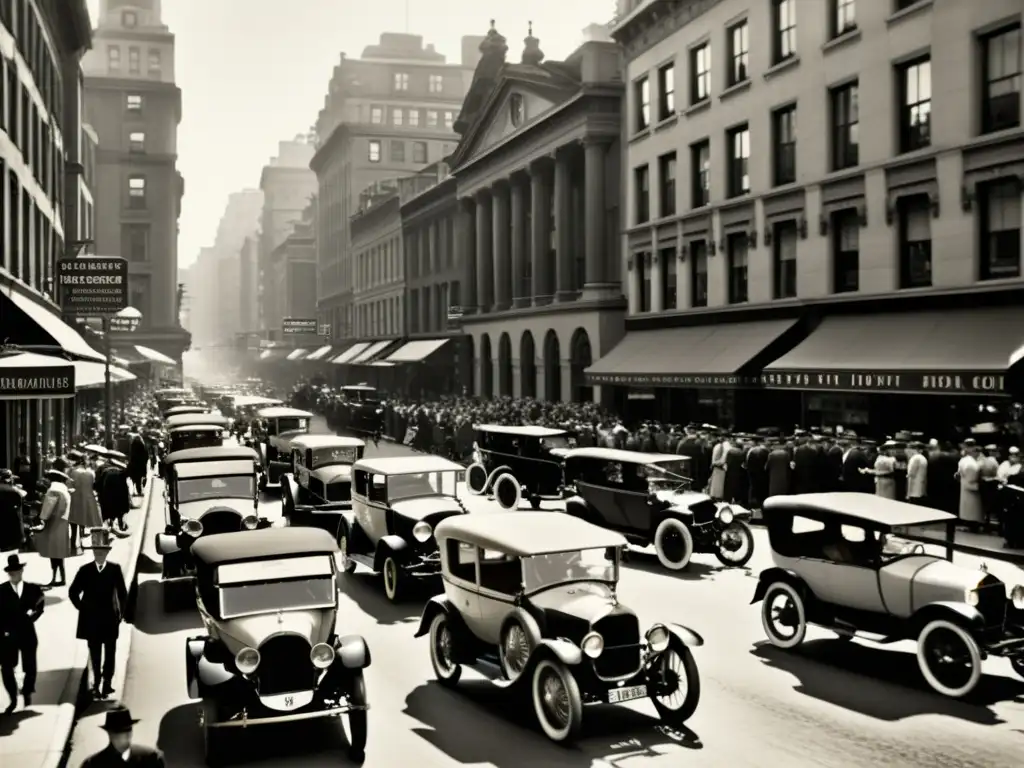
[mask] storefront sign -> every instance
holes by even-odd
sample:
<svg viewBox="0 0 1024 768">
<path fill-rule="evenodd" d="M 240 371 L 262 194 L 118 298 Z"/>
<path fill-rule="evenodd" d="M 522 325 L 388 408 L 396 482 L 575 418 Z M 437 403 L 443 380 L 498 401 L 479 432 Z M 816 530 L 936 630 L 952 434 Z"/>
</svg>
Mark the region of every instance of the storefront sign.
<svg viewBox="0 0 1024 768">
<path fill-rule="evenodd" d="M 895 392 L 929 394 L 952 394 L 999 395 L 1004 394 L 1004 376 L 1003 372 L 881 371 L 849 372 L 845 371 L 774 371 L 762 373 L 761 380 L 764 387 L 775 389 L 852 392 Z"/>
<path fill-rule="evenodd" d="M 12 400 L 74 397 L 75 393 L 75 370 L 72 364 L 65 368 L 35 367 L 21 367 L 0 372 L 0 400 Z"/>
<path fill-rule="evenodd" d="M 287 318 L 283 320 L 282 331 L 283 335 L 316 334 L 318 333 L 318 323 L 316 318 L 301 319 L 293 318 Z"/>
<path fill-rule="evenodd" d="M 735 374 L 615 374 L 585 373 L 587 384 L 598 385 L 614 385 L 640 387 L 704 388 L 744 388 L 760 386 L 760 379 L 756 376 L 743 376 Z"/>
<path fill-rule="evenodd" d="M 120 257 L 85 256 L 62 258 L 57 261 L 58 300 L 64 314 L 74 316 L 102 316 L 114 314 L 128 307 L 128 261 Z"/>
</svg>

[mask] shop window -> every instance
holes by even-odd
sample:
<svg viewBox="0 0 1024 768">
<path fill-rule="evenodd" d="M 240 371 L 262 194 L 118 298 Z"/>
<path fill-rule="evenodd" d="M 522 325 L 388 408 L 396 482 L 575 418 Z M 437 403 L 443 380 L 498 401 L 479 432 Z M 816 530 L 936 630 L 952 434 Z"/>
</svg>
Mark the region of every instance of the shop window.
<svg viewBox="0 0 1024 768">
<path fill-rule="evenodd" d="M 728 234 L 726 241 L 728 278 L 728 303 L 733 304 L 748 302 L 748 236 L 744 232 Z"/>
<path fill-rule="evenodd" d="M 923 195 L 902 198 L 898 201 L 900 273 L 900 288 L 917 288 L 932 286 L 932 251 L 930 227 L 932 215 L 929 198 Z"/>
<path fill-rule="evenodd" d="M 675 252 L 675 248 L 664 248 L 659 251 L 659 257 L 661 264 L 662 290 L 662 310 L 675 310 L 677 306 L 677 274 Z"/>
<path fill-rule="evenodd" d="M 978 189 L 979 209 L 981 220 L 981 280 L 1016 278 L 1021 276 L 1021 189 L 1016 177 L 979 185 Z"/>
</svg>

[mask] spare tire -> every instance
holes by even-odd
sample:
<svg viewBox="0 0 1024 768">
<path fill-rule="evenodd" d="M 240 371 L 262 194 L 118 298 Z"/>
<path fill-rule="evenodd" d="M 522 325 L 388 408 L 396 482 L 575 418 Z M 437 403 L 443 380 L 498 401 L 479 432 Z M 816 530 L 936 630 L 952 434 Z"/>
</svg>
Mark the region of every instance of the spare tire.
<svg viewBox="0 0 1024 768">
<path fill-rule="evenodd" d="M 521 486 L 514 476 L 509 473 L 503 473 L 495 480 L 493 488 L 494 498 L 502 509 L 508 511 L 518 510 L 521 502 Z"/>
</svg>

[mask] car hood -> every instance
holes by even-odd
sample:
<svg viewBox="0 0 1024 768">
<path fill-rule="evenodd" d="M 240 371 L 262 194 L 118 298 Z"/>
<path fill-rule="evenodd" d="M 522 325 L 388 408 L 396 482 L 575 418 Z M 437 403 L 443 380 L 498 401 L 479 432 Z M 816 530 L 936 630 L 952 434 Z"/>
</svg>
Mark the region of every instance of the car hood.
<svg viewBox="0 0 1024 768">
<path fill-rule="evenodd" d="M 407 519 L 421 520 L 439 513 L 446 513 L 455 514 L 463 511 L 457 499 L 449 496 L 429 496 L 398 501 L 391 504 L 391 509 Z"/>
<path fill-rule="evenodd" d="M 351 482 L 351 475 L 352 469 L 351 465 L 345 464 L 337 464 L 317 468 L 310 473 L 312 477 L 319 479 L 326 484 L 342 482 Z"/>
<path fill-rule="evenodd" d="M 976 589 L 987 574 L 979 568 L 970 568 L 955 564 L 944 559 L 937 558 L 933 559 L 929 558 L 930 562 L 922 563 L 918 562 L 912 577 L 915 589 L 922 587 L 930 587 L 929 594 L 934 595 L 936 590 L 948 590 L 958 601 L 963 599 L 965 590 Z"/>
<path fill-rule="evenodd" d="M 710 500 L 711 496 L 695 491 L 666 490 L 657 490 L 655 494 L 660 501 L 667 502 L 673 506 L 688 508 L 692 505 Z"/>
<path fill-rule="evenodd" d="M 273 636 L 285 634 L 297 635 L 309 641 L 311 645 L 326 641 L 333 628 L 335 615 L 335 609 L 312 609 L 248 616 L 221 621 L 213 621 L 215 633 L 233 655 L 245 647 L 257 648 Z"/>
<path fill-rule="evenodd" d="M 215 508 L 227 508 L 237 512 L 242 517 L 257 513 L 251 498 L 216 498 L 180 503 L 177 508 L 180 519 L 199 519 L 208 511 Z"/>
<path fill-rule="evenodd" d="M 528 598 L 533 605 L 546 611 L 552 611 L 567 615 L 591 624 L 616 610 L 619 604 L 611 588 L 605 584 L 593 582 L 576 582 L 556 586 L 532 595 Z"/>
</svg>

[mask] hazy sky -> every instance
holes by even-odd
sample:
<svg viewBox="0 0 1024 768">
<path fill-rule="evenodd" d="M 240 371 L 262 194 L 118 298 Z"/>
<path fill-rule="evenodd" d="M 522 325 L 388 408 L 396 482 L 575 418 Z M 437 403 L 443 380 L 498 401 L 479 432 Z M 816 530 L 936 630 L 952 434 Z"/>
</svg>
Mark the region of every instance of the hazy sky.
<svg viewBox="0 0 1024 768">
<path fill-rule="evenodd" d="M 229 192 L 258 185 L 261 170 L 276 150 L 277 142 L 308 131 L 324 101 L 332 68 L 343 51 L 354 59 L 384 31 L 419 33 L 452 63 L 459 58 L 459 38 L 465 34 L 484 34 L 493 18 L 499 31 L 509 40 L 510 54 L 518 59 L 530 19 L 548 58 L 566 57 L 582 39 L 582 29 L 591 22 L 607 22 L 613 16 L 614 0 L 295 0 L 163 0 L 164 20 L 176 37 L 176 79 L 183 93 L 183 116 L 178 135 L 179 167 L 186 181 L 179 245 L 180 267 L 192 263 L 201 247 L 212 243 Z M 98 16 L 99 0 L 88 0 L 93 20 Z"/>
</svg>

